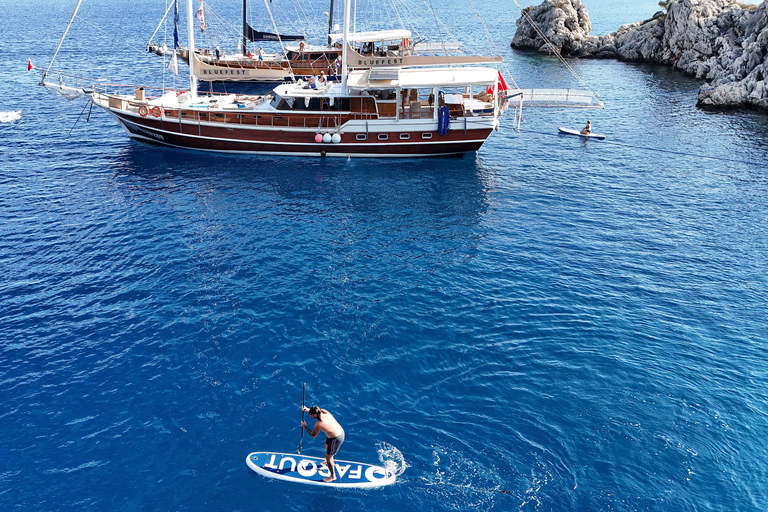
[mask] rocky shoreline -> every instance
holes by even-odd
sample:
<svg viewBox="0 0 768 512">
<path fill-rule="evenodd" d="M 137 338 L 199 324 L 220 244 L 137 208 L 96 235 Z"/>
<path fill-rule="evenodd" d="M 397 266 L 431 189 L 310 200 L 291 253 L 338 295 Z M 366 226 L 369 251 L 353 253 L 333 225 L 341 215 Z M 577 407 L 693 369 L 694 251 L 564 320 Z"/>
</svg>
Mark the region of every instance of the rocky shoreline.
<svg viewBox="0 0 768 512">
<path fill-rule="evenodd" d="M 768 109 L 768 0 L 764 0 L 759 6 L 745 4 L 731 0 L 673 0 L 665 4 L 666 10 L 657 12 L 651 19 L 622 26 L 616 32 L 600 36 L 590 35 L 591 25 L 586 8 L 580 0 L 546 0 L 538 6 L 526 8 L 516 23 L 517 28 L 511 46 L 515 48 L 533 48 L 541 52 L 586 58 L 611 58 L 628 61 L 664 64 L 706 81 L 698 93 L 698 105 L 714 107 Z M 555 48 L 552 48 L 529 21 L 530 18 Z"/>
</svg>

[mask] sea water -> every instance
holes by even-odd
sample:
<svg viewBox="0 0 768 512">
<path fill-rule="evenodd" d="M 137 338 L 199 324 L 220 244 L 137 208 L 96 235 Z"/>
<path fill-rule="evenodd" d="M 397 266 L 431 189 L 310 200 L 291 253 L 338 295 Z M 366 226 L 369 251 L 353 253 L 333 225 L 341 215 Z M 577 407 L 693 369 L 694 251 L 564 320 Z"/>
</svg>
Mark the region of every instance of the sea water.
<svg viewBox="0 0 768 512">
<path fill-rule="evenodd" d="M 766 359 L 768 288 L 768 116 L 757 112 L 708 112 L 694 107 L 698 82 L 665 68 L 608 61 L 570 60 L 575 71 L 606 103 L 603 111 L 525 109 L 519 134 L 510 115 L 479 152 L 461 158 L 395 161 L 258 157 L 183 151 L 131 141 L 111 117 L 81 101 L 68 101 L 36 85 L 74 7 L 74 1 L 0 2 L 1 17 L 0 127 L 0 510 L 229 511 L 266 510 L 549 510 L 758 511 L 768 509 L 768 363 Z M 306 402 L 331 409 L 348 433 L 339 458 L 379 463 L 399 473 L 396 484 L 374 491 L 326 489 L 267 480 L 247 469 L 245 455 L 256 450 L 292 452 L 299 448 L 302 384 L 307 383 Z M 108 2 L 85 3 L 59 56 L 61 66 L 119 83 L 162 78 L 156 57 L 141 53 L 165 8 L 164 2 Z M 522 87 L 580 87 L 579 83 L 557 59 L 508 48 L 518 11 L 506 1 L 449 2 L 434 6 L 455 36 L 487 51 L 484 23 L 507 63 L 503 71 Z M 652 0 L 636 4 L 588 2 L 595 34 L 650 17 L 660 8 Z M 558 126 L 580 128 L 588 118 L 606 142 L 557 136 Z M 322 438 L 304 436 L 302 454 L 322 455 Z M 26 72 L 28 57 L 38 69 Z"/>
</svg>

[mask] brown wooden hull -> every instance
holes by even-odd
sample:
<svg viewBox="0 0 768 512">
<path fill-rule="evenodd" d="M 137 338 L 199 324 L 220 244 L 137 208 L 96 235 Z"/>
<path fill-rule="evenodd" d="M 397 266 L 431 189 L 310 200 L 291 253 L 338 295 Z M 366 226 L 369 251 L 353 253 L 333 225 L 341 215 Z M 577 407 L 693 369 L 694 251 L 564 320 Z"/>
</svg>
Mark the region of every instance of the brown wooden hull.
<svg viewBox="0 0 768 512">
<path fill-rule="evenodd" d="M 414 140 L 402 140 L 400 132 L 387 130 L 387 140 L 379 140 L 379 132 L 371 131 L 364 140 L 358 140 L 359 133 L 352 132 L 340 133 L 341 141 L 337 143 L 316 142 L 317 129 L 264 127 L 210 123 L 181 122 L 175 119 L 142 117 L 111 110 L 132 137 L 176 147 L 212 151 L 246 153 L 316 156 L 391 157 L 414 157 L 456 155 L 478 150 L 493 130 L 488 127 L 467 130 L 455 129 L 442 136 L 433 130 L 402 132 Z"/>
</svg>

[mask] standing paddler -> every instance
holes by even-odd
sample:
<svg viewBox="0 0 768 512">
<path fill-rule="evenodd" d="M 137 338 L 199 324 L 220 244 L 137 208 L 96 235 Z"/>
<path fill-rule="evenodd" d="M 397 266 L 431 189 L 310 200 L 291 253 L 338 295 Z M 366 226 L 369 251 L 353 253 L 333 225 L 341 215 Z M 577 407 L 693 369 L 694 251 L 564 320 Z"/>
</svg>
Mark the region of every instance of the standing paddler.
<svg viewBox="0 0 768 512">
<path fill-rule="evenodd" d="M 330 476 L 322 480 L 325 482 L 330 482 L 336 479 L 335 470 L 333 462 L 333 458 L 344 441 L 345 437 L 345 432 L 341 426 L 330 412 L 317 406 L 307 407 L 302 404 L 302 411 L 308 412 L 311 417 L 317 420 L 311 431 L 304 420 L 300 423 L 313 439 L 321 432 L 325 433 L 327 437 L 325 442 L 326 458 Z"/>
</svg>

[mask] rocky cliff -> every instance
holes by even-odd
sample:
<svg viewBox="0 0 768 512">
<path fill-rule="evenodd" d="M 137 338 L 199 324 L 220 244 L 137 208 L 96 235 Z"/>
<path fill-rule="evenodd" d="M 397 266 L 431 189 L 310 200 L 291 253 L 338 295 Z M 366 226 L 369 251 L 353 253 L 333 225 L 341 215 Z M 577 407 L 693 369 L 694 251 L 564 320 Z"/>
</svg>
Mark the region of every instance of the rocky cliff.
<svg viewBox="0 0 768 512">
<path fill-rule="evenodd" d="M 759 6 L 747 5 L 729 0 L 678 0 L 667 3 L 667 12 L 659 11 L 652 19 L 622 26 L 616 32 L 602 36 L 590 35 L 591 25 L 587 11 L 581 0 L 546 0 L 538 6 L 525 8 L 517 23 L 517 29 L 511 46 L 534 48 L 540 51 L 568 56 L 599 58 L 614 58 L 622 60 L 665 64 L 707 81 L 699 91 L 698 100 L 701 105 L 736 107 L 750 106 L 768 110 L 768 87 L 765 81 L 768 76 L 768 0 L 764 0 Z M 551 47 L 543 36 L 551 42 Z"/>
</svg>

